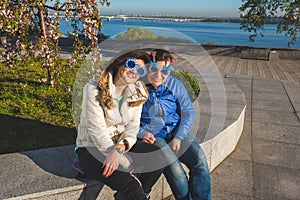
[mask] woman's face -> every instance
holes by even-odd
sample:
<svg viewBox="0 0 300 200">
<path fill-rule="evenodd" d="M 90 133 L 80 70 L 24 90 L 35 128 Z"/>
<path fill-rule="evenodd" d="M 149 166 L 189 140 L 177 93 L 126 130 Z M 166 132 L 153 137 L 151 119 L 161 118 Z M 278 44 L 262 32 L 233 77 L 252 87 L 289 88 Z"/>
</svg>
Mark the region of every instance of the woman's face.
<svg viewBox="0 0 300 200">
<path fill-rule="evenodd" d="M 120 80 L 124 81 L 125 84 L 129 84 L 134 83 L 139 79 L 139 76 L 138 76 L 135 68 L 130 69 L 124 66 L 123 66 L 119 68 L 118 73 L 120 77 Z M 136 59 L 136 63 L 141 66 L 144 66 L 145 64 L 143 60 L 141 59 Z"/>
<path fill-rule="evenodd" d="M 151 70 L 148 70 L 147 76 L 149 83 L 150 83 L 156 88 L 160 85 L 164 83 L 167 79 L 170 73 L 170 72 L 166 75 L 160 72 L 162 71 L 165 65 L 168 66 L 170 65 L 170 61 L 164 62 L 166 61 L 157 61 L 157 66 L 158 68 L 156 72 L 152 72 Z"/>
</svg>

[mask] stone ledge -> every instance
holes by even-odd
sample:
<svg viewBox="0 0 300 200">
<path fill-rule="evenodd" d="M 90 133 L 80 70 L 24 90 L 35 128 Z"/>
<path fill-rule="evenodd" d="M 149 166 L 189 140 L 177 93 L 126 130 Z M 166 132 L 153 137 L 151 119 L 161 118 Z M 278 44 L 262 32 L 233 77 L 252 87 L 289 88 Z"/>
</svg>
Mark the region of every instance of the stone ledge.
<svg viewBox="0 0 300 200">
<path fill-rule="evenodd" d="M 82 179 L 76 179 L 76 172 L 71 168 L 71 164 L 76 158 L 74 151 L 74 145 L 70 146 L 37 150 L 18 153 L 0 155 L 0 162 L 2 163 L 0 167 L 0 186 L 2 191 L 0 194 L 0 199 L 33 199 L 37 200 L 54 199 L 100 199 L 113 199 L 113 191 L 108 187 L 97 181 Z M 211 172 L 219 164 L 234 150 L 242 132 L 243 128 L 246 105 L 244 95 L 240 95 L 241 91 L 236 85 L 225 79 L 224 83 L 229 92 L 235 91 L 237 94 L 234 105 L 228 102 L 226 109 L 225 124 L 221 127 L 221 131 L 206 139 L 200 144 L 206 154 Z M 171 195 L 171 191 L 163 175 L 154 187 L 151 195 L 151 199 L 158 200 L 165 198 Z M 210 109 L 201 109 L 204 105 L 200 105 L 200 111 L 197 115 L 199 124 L 195 123 L 192 129 L 197 132 L 197 138 L 201 133 L 211 129 L 205 121 L 205 118 L 199 122 L 199 116 L 207 116 L 208 120 L 210 113 Z M 204 126 L 204 129 L 199 129 L 199 126 Z M 205 93 L 205 87 L 201 91 Z M 238 104 L 238 107 L 233 107 Z M 202 100 L 200 97 L 200 104 Z M 214 126 L 218 124 L 211 124 Z"/>
</svg>

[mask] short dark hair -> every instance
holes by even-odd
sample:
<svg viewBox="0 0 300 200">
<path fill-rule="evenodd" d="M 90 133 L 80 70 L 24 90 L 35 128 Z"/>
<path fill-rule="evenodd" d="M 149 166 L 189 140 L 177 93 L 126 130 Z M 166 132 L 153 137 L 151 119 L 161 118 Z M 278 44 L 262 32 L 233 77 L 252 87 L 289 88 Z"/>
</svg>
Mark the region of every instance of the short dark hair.
<svg viewBox="0 0 300 200">
<path fill-rule="evenodd" d="M 161 49 L 154 49 L 150 54 L 150 60 L 153 61 L 163 61 L 167 62 L 165 61 L 170 61 L 170 63 L 173 59 L 173 57 L 171 53 L 171 52 Z M 154 58 L 152 53 L 155 52 L 155 58 Z"/>
<path fill-rule="evenodd" d="M 150 58 L 147 52 L 142 50 L 134 50 L 125 53 L 118 57 L 110 63 L 108 67 L 107 67 L 105 71 L 108 72 L 112 73 L 112 74 L 114 78 L 117 73 L 118 69 L 122 66 L 124 66 L 127 59 L 127 58 L 131 57 L 130 58 L 140 59 L 144 61 L 145 63 L 146 64 L 150 62 Z"/>
</svg>

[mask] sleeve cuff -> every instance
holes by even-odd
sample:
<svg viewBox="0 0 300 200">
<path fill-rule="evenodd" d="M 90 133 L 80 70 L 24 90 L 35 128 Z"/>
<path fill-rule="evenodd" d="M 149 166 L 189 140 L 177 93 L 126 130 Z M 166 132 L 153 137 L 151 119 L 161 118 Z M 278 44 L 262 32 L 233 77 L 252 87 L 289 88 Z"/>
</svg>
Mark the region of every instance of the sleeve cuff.
<svg viewBox="0 0 300 200">
<path fill-rule="evenodd" d="M 128 151 L 129 149 L 129 142 L 125 139 L 121 140 L 118 144 L 124 144 L 125 146 L 125 151 Z"/>
<path fill-rule="evenodd" d="M 180 136 L 176 136 L 173 138 L 181 142 L 183 139 L 184 138 L 178 137 Z"/>
<path fill-rule="evenodd" d="M 138 139 L 143 139 L 144 137 L 148 132 L 145 130 L 141 130 L 140 128 L 140 131 L 137 136 Z"/>
</svg>

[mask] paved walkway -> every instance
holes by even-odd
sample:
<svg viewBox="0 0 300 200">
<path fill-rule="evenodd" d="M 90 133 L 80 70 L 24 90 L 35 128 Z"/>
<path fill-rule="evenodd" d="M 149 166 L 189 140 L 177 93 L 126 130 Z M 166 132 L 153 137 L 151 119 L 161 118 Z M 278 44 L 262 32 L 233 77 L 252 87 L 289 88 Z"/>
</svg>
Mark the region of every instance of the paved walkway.
<svg viewBox="0 0 300 200">
<path fill-rule="evenodd" d="M 283 60 L 273 61 L 251 60 L 229 57 L 214 56 L 213 59 L 217 65 L 220 71 L 241 88 L 245 94 L 247 102 L 247 106 L 244 130 L 240 140 L 235 151 L 216 168 L 212 173 L 212 195 L 213 199 L 279 199 L 299 199 L 300 195 L 300 122 L 299 118 L 300 104 L 300 74 L 300 60 Z"/>
<path fill-rule="evenodd" d="M 212 173 L 212 194 L 213 199 L 279 199 L 299 199 L 300 195 L 300 123 L 299 119 L 300 103 L 300 86 L 293 83 L 249 77 L 249 78 L 237 76 L 229 78 L 234 82 L 242 89 L 246 96 L 247 104 L 245 123 L 242 135 L 235 151 L 216 168 Z"/>
<path fill-rule="evenodd" d="M 211 173 L 212 183 L 212 199 L 228 200 L 257 199 L 300 199 L 300 86 L 300 60 L 281 60 L 275 61 L 249 60 L 226 56 L 211 56 L 222 74 L 241 88 L 246 97 L 247 105 L 244 130 L 235 151 L 229 156 Z M 168 200 L 175 199 L 171 196 Z"/>
</svg>

